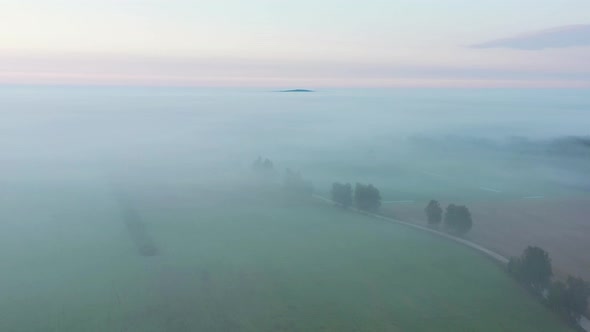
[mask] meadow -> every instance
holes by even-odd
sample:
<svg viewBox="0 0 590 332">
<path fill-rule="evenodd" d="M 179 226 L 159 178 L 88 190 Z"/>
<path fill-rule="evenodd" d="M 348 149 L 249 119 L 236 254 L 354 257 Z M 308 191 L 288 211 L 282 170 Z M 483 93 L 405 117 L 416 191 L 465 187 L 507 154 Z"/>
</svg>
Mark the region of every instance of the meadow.
<svg viewBox="0 0 590 332">
<path fill-rule="evenodd" d="M 491 248 L 506 247 L 512 255 L 543 238 L 558 267 L 569 272 L 563 258 L 581 262 L 587 222 L 571 228 L 574 217 L 583 215 L 583 208 L 552 209 L 556 218 L 545 218 L 541 228 L 534 217 L 513 228 L 508 213 L 513 210 L 519 221 L 532 214 L 511 206 L 494 215 L 494 204 L 511 204 L 531 196 L 570 201 L 587 196 L 586 159 L 524 153 L 503 141 L 512 134 L 530 135 L 534 143 L 557 136 L 582 134 L 589 128 L 583 115 L 589 100 L 565 91 L 542 92 L 397 90 L 393 91 L 330 91 L 296 96 L 256 90 L 233 90 L 129 88 L 5 87 L 0 92 L 5 107 L 0 125 L 0 252 L 0 331 L 381 331 L 567 331 L 562 322 L 515 283 L 496 263 L 460 245 L 410 229 L 350 213 L 321 202 L 285 197 L 279 187 L 262 187 L 244 179 L 257 155 L 273 159 L 277 184 L 287 167 L 300 172 L 326 197 L 333 182 L 372 183 L 382 191 L 384 213 L 422 223 L 424 203 L 431 199 L 468 205 L 474 212 L 474 227 L 467 237 L 479 242 L 483 233 Z M 558 107 L 573 116 L 556 116 L 552 111 Z"/>
<path fill-rule="evenodd" d="M 142 256 L 124 225 L 124 215 L 106 187 L 89 196 L 89 188 L 62 188 L 62 194 L 50 201 L 40 192 L 35 206 L 50 209 L 69 201 L 71 210 L 51 217 L 49 230 L 18 243 L 31 255 L 11 259 L 10 253 L 20 249 L 16 243 L 5 243 L 2 252 L 4 264 L 1 331 L 371 331 L 451 331 L 466 330 L 489 331 L 568 331 L 558 319 L 511 280 L 501 268 L 491 261 L 459 245 L 411 229 L 361 216 L 313 200 L 294 198 L 273 187 L 250 185 L 204 189 L 197 184 L 170 187 L 163 184 L 126 184 L 126 191 L 159 249 L 159 254 L 152 257 Z"/>
</svg>

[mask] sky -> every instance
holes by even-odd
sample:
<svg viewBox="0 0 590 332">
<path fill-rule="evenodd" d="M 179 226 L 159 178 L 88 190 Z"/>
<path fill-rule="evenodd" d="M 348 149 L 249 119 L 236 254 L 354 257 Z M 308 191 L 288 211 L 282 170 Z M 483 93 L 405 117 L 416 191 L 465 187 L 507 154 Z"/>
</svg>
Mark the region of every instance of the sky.
<svg viewBox="0 0 590 332">
<path fill-rule="evenodd" d="M 347 0 L 213 0 L 0 0 L 0 84 L 135 85 L 179 86 L 216 86 L 310 88 L 331 87 L 548 87 L 571 88 L 590 87 L 590 0 Z"/>
</svg>

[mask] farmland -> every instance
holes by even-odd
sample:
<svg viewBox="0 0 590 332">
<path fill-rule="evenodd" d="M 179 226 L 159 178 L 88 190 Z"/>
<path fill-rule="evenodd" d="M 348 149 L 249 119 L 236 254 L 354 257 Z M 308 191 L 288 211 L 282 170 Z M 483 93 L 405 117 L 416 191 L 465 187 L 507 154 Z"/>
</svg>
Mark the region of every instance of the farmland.
<svg viewBox="0 0 590 332">
<path fill-rule="evenodd" d="M 48 330 L 73 331 L 193 331 L 428 331 L 435 329 L 443 331 L 474 330 L 554 331 L 567 330 L 555 316 L 531 298 L 494 263 L 459 245 L 414 230 L 356 215 L 324 204 L 291 198 L 274 189 L 259 190 L 254 188 L 199 190 L 193 186 L 175 187 L 172 192 L 159 187 L 130 187 L 127 192 L 159 250 L 157 256 L 147 257 L 138 254 L 132 237 L 127 234 L 122 214 L 113 198 L 96 194 L 92 197 L 69 190 L 48 202 L 45 198 L 35 203 L 46 208 L 71 200 L 76 204 L 70 211 L 51 217 L 52 231 L 43 234 L 45 243 L 29 237 L 26 249 L 15 260 L 4 247 L 2 253 L 5 266 L 3 299 L 0 304 L 6 318 L 0 321 L 0 329 L 14 331 Z M 80 204 L 91 197 L 98 206 L 94 207 Z M 27 297 L 21 294 L 24 283 L 28 290 Z M 21 290 L 14 294 L 15 285 Z"/>
</svg>

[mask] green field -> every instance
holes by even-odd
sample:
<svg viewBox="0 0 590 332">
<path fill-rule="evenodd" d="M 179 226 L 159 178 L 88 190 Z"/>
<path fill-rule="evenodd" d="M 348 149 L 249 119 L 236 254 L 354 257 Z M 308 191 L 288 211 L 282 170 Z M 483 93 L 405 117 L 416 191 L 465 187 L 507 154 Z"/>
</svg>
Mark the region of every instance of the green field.
<svg viewBox="0 0 590 332">
<path fill-rule="evenodd" d="M 68 201 L 71 207 L 44 219 L 27 216 L 33 221 L 54 223 L 41 233 L 11 241 L 4 228 L 2 251 L 3 271 L 0 325 L 1 331 L 353 331 L 568 331 L 557 318 L 512 281 L 495 263 L 464 247 L 405 227 L 371 219 L 316 202 L 294 200 L 273 189 L 252 195 L 250 189 L 205 191 L 187 186 L 169 191 L 164 188 L 128 190 L 161 252 L 155 257 L 140 256 L 125 229 L 115 202 L 105 192 L 72 191 L 50 201 L 40 192 L 37 210 L 51 211 L 51 206 L 63 206 Z M 31 200 L 30 193 L 23 192 L 22 197 Z"/>
</svg>

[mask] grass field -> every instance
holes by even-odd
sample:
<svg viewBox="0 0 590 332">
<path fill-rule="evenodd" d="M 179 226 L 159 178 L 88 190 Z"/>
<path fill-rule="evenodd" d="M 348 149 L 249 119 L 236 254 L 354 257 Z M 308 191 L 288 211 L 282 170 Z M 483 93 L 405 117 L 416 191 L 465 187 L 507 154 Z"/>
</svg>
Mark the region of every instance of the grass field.
<svg viewBox="0 0 590 332">
<path fill-rule="evenodd" d="M 348 331 L 568 331 L 555 316 L 525 293 L 494 263 L 459 245 L 407 228 L 374 220 L 310 201 L 294 201 L 273 190 L 253 195 L 247 190 L 204 191 L 199 188 L 188 186 L 171 190 L 159 187 L 128 191 L 159 251 L 158 257 L 144 257 L 139 255 L 107 190 L 83 194 L 71 191 L 48 202 L 46 196 L 38 193 L 37 211 L 69 203 L 70 209 L 47 217 L 27 215 L 31 220 L 53 224 L 42 233 L 10 241 L 4 232 L 1 256 L 3 263 L 0 331 L 11 331 Z M 34 200 L 30 194 L 22 192 L 23 199 Z"/>
<path fill-rule="evenodd" d="M 390 217 L 426 225 L 425 207 L 431 199 L 437 200 L 445 207 L 450 204 L 466 205 L 472 213 L 474 224 L 466 238 L 506 256 L 519 256 L 527 246 L 540 246 L 549 252 L 556 276 L 563 280 L 569 274 L 590 280 L 590 256 L 583 254 L 587 250 L 590 231 L 590 186 L 582 170 L 590 167 L 587 158 L 567 158 L 550 155 L 517 154 L 512 152 L 495 152 L 470 150 L 473 156 L 463 153 L 456 155 L 451 148 L 424 158 L 420 152 L 410 150 L 406 155 L 401 153 L 395 158 L 385 153 L 378 154 L 381 158 L 343 162 L 337 164 L 319 163 L 306 166 L 312 180 L 319 179 L 318 187 L 322 195 L 329 196 L 330 182 L 372 183 L 380 189 L 383 198 L 382 213 Z"/>
<path fill-rule="evenodd" d="M 470 202 L 468 205 L 474 219 L 474 228 L 466 235 L 469 239 L 506 256 L 518 256 L 529 245 L 539 246 L 550 252 L 554 273 L 557 278 L 566 279 L 569 274 L 581 277 L 585 279 L 590 279 L 590 257 L 584 254 L 590 232 L 590 224 L 587 219 L 590 214 L 590 200 L 587 195 L 580 195 L 576 197 L 503 200 Z M 384 214 L 392 215 L 400 219 L 426 225 L 426 219 L 424 211 L 427 201 L 417 201 L 412 204 L 386 204 L 382 210 Z M 450 201 L 442 201 L 441 204 L 448 204 Z"/>
</svg>

